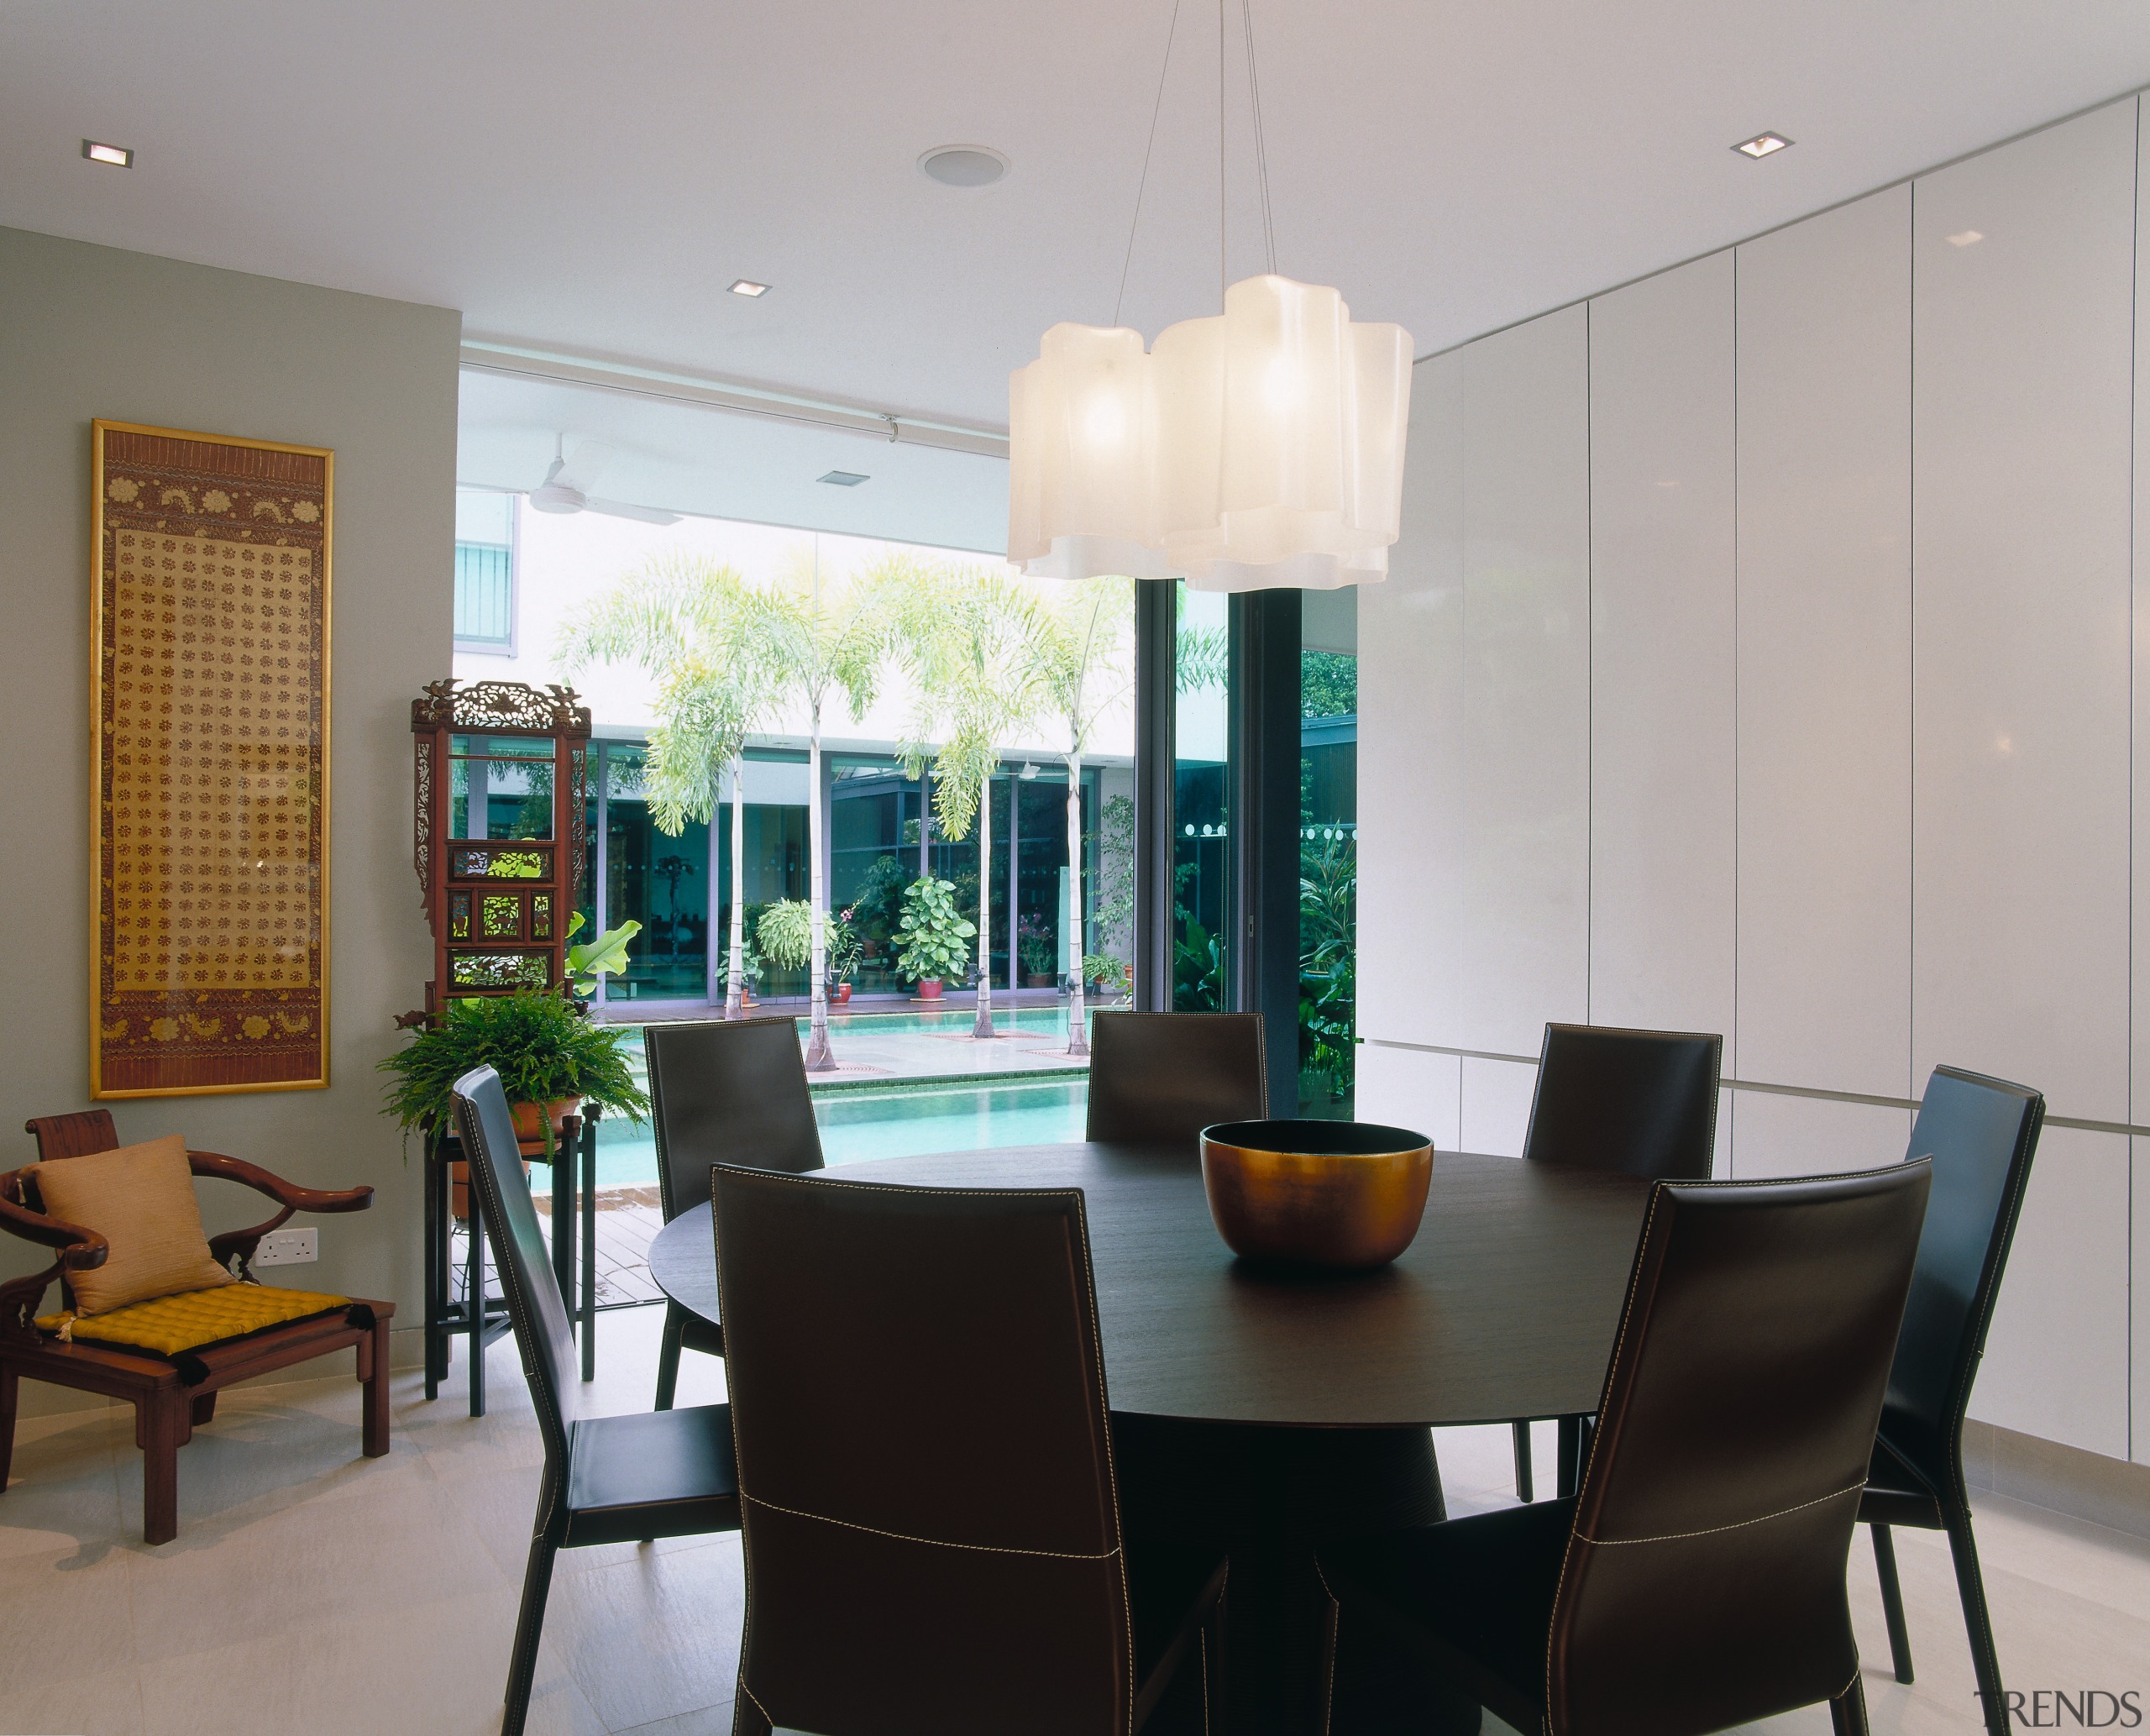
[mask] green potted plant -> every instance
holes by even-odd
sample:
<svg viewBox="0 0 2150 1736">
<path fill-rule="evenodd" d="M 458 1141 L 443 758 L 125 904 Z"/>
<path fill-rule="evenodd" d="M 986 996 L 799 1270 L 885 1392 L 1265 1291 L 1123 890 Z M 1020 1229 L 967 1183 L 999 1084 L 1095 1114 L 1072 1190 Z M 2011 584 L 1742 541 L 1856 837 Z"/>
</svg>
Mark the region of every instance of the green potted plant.
<svg viewBox="0 0 2150 1736">
<path fill-rule="evenodd" d="M 830 977 L 829 994 L 833 1004 L 845 1004 L 852 996 L 853 978 L 864 957 L 865 943 L 860 934 L 851 907 L 831 915 L 825 931 L 825 945 Z"/>
<path fill-rule="evenodd" d="M 640 1122 L 650 1107 L 622 1052 L 627 1031 L 595 1023 L 560 988 L 454 999 L 402 1049 L 376 1064 L 396 1079 L 383 1112 L 396 1118 L 406 1132 L 419 1128 L 435 1146 L 451 1130 L 450 1096 L 454 1081 L 473 1068 L 489 1064 L 499 1073 L 517 1120 L 517 1133 L 527 1157 L 536 1145 L 548 1162 L 555 1157 L 555 1135 L 564 1118 L 589 1101 Z M 467 1216 L 464 1175 L 458 1175 L 457 1214 Z"/>
<path fill-rule="evenodd" d="M 1130 973 L 1130 967 L 1123 962 L 1107 954 L 1086 954 L 1081 962 L 1084 979 L 1100 997 L 1124 993 L 1128 986 Z"/>
<path fill-rule="evenodd" d="M 760 957 L 767 963 L 784 970 L 802 969 L 810 962 L 811 947 L 811 906 L 805 900 L 778 899 L 763 907 L 753 931 Z"/>
<path fill-rule="evenodd" d="M 1052 987 L 1056 974 L 1057 956 L 1053 936 L 1041 919 L 1034 915 L 1023 919 L 1017 929 L 1017 949 L 1026 988 Z"/>
<path fill-rule="evenodd" d="M 940 999 L 945 981 L 952 977 L 960 979 L 968 961 L 968 941 L 977 934 L 976 926 L 962 916 L 955 902 L 955 884 L 928 876 L 919 878 L 906 889 L 897 935 L 899 968 L 917 983 L 920 999 Z"/>
</svg>

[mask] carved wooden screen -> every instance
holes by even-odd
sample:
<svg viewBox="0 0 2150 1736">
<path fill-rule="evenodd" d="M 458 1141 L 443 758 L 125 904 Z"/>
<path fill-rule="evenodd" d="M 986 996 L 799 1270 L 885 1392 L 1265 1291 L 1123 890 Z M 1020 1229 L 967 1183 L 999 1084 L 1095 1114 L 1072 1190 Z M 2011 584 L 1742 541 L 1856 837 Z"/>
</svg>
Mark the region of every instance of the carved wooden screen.
<svg viewBox="0 0 2150 1736">
<path fill-rule="evenodd" d="M 427 989 L 426 1012 L 435 1013 L 446 999 L 555 984 L 564 975 L 567 936 L 585 872 L 590 713 L 570 689 L 493 681 L 462 685 L 452 679 L 431 683 L 412 707 L 416 782 L 416 867 L 435 942 L 435 973 Z"/>
</svg>

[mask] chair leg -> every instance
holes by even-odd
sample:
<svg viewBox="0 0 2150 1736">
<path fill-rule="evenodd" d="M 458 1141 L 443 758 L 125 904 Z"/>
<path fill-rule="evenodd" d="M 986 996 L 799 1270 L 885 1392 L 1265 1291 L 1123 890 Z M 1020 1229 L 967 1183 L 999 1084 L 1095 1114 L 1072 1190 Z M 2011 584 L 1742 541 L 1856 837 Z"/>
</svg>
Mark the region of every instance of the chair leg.
<svg viewBox="0 0 2150 1736">
<path fill-rule="evenodd" d="M 485 1277 L 484 1235 L 481 1207 L 474 1179 L 468 1188 L 466 1207 L 469 1239 L 465 1288 L 469 1339 L 469 1413 L 474 1419 L 485 1414 L 486 1285 Z"/>
<path fill-rule="evenodd" d="M 1869 1528 L 1896 1678 L 1900 1684 L 1909 1685 L 1915 1681 L 1897 1566 L 1890 1526 L 1873 1523 Z"/>
<path fill-rule="evenodd" d="M 19 1377 L 13 1367 L 0 1366 L 0 1492 L 3 1492 L 8 1482 L 18 1401 Z"/>
<path fill-rule="evenodd" d="M 213 1392 L 196 1396 L 191 1402 L 190 1422 L 192 1426 L 205 1425 L 214 1419 L 218 1394 Z"/>
<path fill-rule="evenodd" d="M 1991 1736 L 2011 1736 L 2009 1716 L 1969 1513 L 1953 1515 L 1947 1527 L 1985 1725 Z"/>
<path fill-rule="evenodd" d="M 1226 1625 L 1225 1598 L 1221 1595 L 1205 1618 L 1200 1634 L 1203 1700 L 1203 1728 L 1205 1736 L 1221 1728 L 1225 1684 Z M 1331 1602 L 1327 1645 L 1329 1662 L 1325 1678 L 1332 1677 L 1336 1607 Z"/>
<path fill-rule="evenodd" d="M 362 1385 L 362 1453 L 368 1457 L 385 1456 L 391 1450 L 390 1324 L 386 1318 L 377 1318 L 360 1357 L 360 1378 Z"/>
<path fill-rule="evenodd" d="M 142 1399 L 137 1404 L 138 1434 L 144 1455 L 144 1508 L 145 1542 L 153 1546 L 172 1541 L 177 1531 L 177 1450 L 190 1431 L 188 1419 L 191 1399 L 182 1389 Z"/>
<path fill-rule="evenodd" d="M 655 1405 L 656 1410 L 665 1411 L 674 1408 L 684 1331 L 684 1315 L 678 1303 L 668 1300 L 661 1340 Z"/>
<path fill-rule="evenodd" d="M 1855 1675 L 1848 1689 L 1830 1702 L 1833 1736 L 1869 1736 L 1869 1725 L 1861 1676 Z"/>
<path fill-rule="evenodd" d="M 550 1536 L 542 1532 L 533 1538 L 527 1568 L 506 1688 L 501 1736 L 522 1736 L 527 1718 L 557 1545 Z"/>
<path fill-rule="evenodd" d="M 1512 1421 L 1516 1492 L 1519 1502 L 1529 1503 L 1534 1500 L 1530 1424 L 1528 1420 Z"/>
</svg>

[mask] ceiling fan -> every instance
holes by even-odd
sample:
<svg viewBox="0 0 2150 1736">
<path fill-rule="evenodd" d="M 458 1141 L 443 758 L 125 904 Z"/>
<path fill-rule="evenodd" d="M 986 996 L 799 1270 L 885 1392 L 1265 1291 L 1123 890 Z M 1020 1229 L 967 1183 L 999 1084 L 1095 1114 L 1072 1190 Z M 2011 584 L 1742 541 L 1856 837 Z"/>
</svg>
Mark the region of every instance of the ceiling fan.
<svg viewBox="0 0 2150 1736">
<path fill-rule="evenodd" d="M 585 511 L 658 525 L 670 525 L 679 521 L 677 513 L 592 496 L 587 491 L 610 463 L 612 449 L 595 442 L 580 442 L 573 461 L 564 458 L 564 438 L 556 437 L 556 454 L 542 484 L 529 494 L 529 504 L 537 511 L 568 515 Z"/>
</svg>

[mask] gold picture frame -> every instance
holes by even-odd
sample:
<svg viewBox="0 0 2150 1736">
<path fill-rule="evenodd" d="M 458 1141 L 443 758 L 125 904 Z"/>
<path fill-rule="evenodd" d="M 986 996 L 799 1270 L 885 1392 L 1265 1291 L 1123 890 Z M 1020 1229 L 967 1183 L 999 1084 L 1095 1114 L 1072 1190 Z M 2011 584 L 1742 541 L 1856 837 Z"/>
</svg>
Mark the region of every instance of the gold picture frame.
<svg viewBox="0 0 2150 1736">
<path fill-rule="evenodd" d="M 97 1099 L 325 1088 L 328 1083 L 330 669 L 333 452 L 322 448 L 99 420 L 92 422 L 92 1097 Z"/>
</svg>

